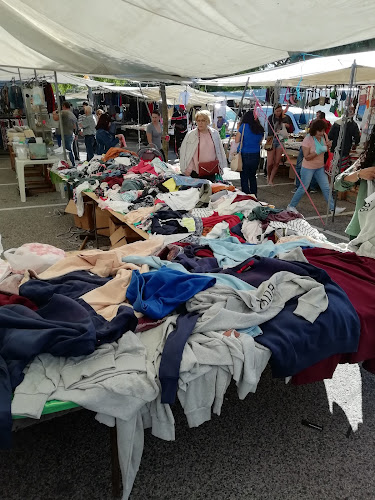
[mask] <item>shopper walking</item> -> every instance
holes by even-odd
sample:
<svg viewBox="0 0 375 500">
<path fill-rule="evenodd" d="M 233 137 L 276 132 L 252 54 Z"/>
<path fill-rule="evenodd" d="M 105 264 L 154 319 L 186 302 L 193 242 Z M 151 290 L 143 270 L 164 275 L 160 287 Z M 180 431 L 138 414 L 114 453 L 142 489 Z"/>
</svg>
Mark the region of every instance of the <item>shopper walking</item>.
<svg viewBox="0 0 375 500">
<path fill-rule="evenodd" d="M 283 150 L 278 139 L 282 138 L 287 133 L 286 126 L 283 122 L 283 111 L 281 103 L 274 106 L 272 115 L 268 118 L 268 139 L 272 137 L 272 149 L 267 151 L 267 160 L 268 184 L 273 185 L 274 178 L 278 170 Z"/>
<path fill-rule="evenodd" d="M 322 120 L 316 120 L 312 122 L 309 133 L 302 142 L 303 156 L 301 171 L 301 181 L 307 190 L 313 178 L 315 178 L 321 190 L 323 195 L 327 202 L 329 201 L 329 207 L 332 213 L 334 206 L 334 201 L 332 195 L 330 198 L 330 188 L 327 176 L 324 169 L 324 154 L 331 146 L 331 141 L 329 141 L 325 133 L 326 123 Z M 298 212 L 296 207 L 305 192 L 303 186 L 300 185 L 287 208 L 289 211 Z M 345 210 L 345 207 L 336 207 L 336 213 L 340 213 Z"/>
<path fill-rule="evenodd" d="M 84 116 L 81 122 L 81 129 L 84 137 L 87 155 L 87 160 L 89 161 L 93 158 L 94 154 L 94 150 L 96 127 L 95 121 L 94 119 L 91 106 L 86 105 L 84 109 Z"/>
<path fill-rule="evenodd" d="M 264 135 L 264 129 L 257 118 L 254 115 L 254 110 L 250 110 L 243 116 L 241 125 L 236 135 L 235 140 L 236 143 L 241 143 L 242 138 L 241 157 L 242 155 L 242 171 L 240 172 L 241 182 L 241 189 L 244 193 L 257 195 L 257 186 L 256 173 L 259 165 L 260 157 L 260 148 Z M 240 147 L 238 146 L 238 152 Z"/>
<path fill-rule="evenodd" d="M 77 129 L 77 120 L 75 116 L 71 111 L 71 107 L 70 102 L 64 101 L 62 105 L 61 117 L 63 130 L 61 132 L 59 126 L 57 127 L 56 132 L 56 136 L 59 148 L 61 145 L 61 135 L 63 132 L 64 136 L 65 147 L 68 152 L 69 150 L 69 157 L 71 162 L 74 167 L 75 161 L 72 146 L 74 138 L 74 133 Z M 53 120 L 59 122 L 59 116 L 57 110 L 53 112 Z"/>
</svg>

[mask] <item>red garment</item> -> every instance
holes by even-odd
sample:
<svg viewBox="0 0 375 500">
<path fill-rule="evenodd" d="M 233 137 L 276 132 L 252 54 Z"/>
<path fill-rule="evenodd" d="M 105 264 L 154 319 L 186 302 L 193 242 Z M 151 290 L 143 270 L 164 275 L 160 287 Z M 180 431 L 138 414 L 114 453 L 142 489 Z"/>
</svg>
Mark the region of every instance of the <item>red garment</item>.
<svg viewBox="0 0 375 500">
<path fill-rule="evenodd" d="M 338 363 L 356 363 L 364 361 L 363 367 L 375 374 L 375 337 L 374 333 L 375 313 L 375 272 L 374 259 L 366 257 L 361 257 L 352 252 L 342 253 L 328 249 L 321 248 L 305 249 L 304 254 L 309 263 L 326 271 L 332 279 L 344 290 L 357 313 L 361 323 L 361 332 L 357 353 L 335 355 L 310 367 L 293 377 L 293 384 L 299 384 L 308 383 L 325 378 L 331 378 Z"/>
<path fill-rule="evenodd" d="M 214 257 L 214 254 L 212 250 L 208 249 L 200 249 L 202 250 L 197 250 L 195 253 L 196 256 L 199 257 L 205 258 L 206 257 L 210 257 L 210 258 Z"/>
<path fill-rule="evenodd" d="M 213 227 L 217 224 L 224 221 L 228 222 L 230 230 L 234 226 L 240 223 L 240 218 L 235 215 L 227 215 L 219 216 L 215 211 L 213 216 L 202 218 L 203 228 Z M 231 236 L 235 237 L 242 243 L 247 243 L 244 239 L 231 231 L 230 232 Z"/>
<path fill-rule="evenodd" d="M 150 173 L 156 176 L 158 175 L 153 167 L 150 162 L 142 160 L 140 160 L 139 164 L 131 168 L 128 172 L 136 173 L 137 174 Z"/>
<path fill-rule="evenodd" d="M 249 200 L 258 201 L 255 197 L 248 195 L 237 195 L 235 199 L 231 202 L 233 203 L 240 202 L 240 201 Z"/>
<path fill-rule="evenodd" d="M 325 121 L 326 127 L 325 132 L 328 134 L 332 126 L 330 122 L 324 118 L 323 119 L 324 123 Z"/>
<path fill-rule="evenodd" d="M 0 306 L 18 304 L 23 305 L 34 311 L 38 309 L 37 305 L 27 298 L 14 294 L 8 294 L 0 292 Z"/>
<path fill-rule="evenodd" d="M 111 188 L 115 185 L 117 184 L 121 186 L 122 186 L 124 180 L 123 176 L 117 176 L 113 177 L 109 177 L 105 178 L 102 182 L 106 182 L 107 183 L 109 188 Z"/>
</svg>

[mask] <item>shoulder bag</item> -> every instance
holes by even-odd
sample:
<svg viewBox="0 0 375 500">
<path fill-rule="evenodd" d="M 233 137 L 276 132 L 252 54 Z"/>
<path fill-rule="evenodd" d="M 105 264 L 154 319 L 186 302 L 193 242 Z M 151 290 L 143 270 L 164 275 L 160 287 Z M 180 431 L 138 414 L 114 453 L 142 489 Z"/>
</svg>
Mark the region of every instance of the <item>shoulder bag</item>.
<svg viewBox="0 0 375 500">
<path fill-rule="evenodd" d="M 203 178 L 208 176 L 212 176 L 216 174 L 219 174 L 219 162 L 217 159 L 209 162 L 201 162 L 199 161 L 200 153 L 200 134 L 198 131 L 198 176 Z M 213 140 L 210 132 L 208 132 L 210 136 L 213 143 Z"/>
<path fill-rule="evenodd" d="M 245 131 L 245 124 L 241 135 L 240 147 L 238 152 L 234 154 L 230 164 L 230 167 L 232 171 L 241 172 L 242 170 L 242 157 L 241 153 L 243 141 L 243 139 Z"/>
</svg>

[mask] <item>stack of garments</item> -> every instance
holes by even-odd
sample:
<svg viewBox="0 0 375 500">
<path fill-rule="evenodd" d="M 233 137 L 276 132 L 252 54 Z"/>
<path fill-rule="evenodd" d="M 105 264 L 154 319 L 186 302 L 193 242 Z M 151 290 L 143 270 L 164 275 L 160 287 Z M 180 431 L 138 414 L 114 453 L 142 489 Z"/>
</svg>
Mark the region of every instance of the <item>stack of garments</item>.
<svg viewBox="0 0 375 500">
<path fill-rule="evenodd" d="M 46 400 L 57 399 L 72 401 L 97 413 L 97 419 L 107 425 L 117 425 L 119 454 L 124 486 L 124 498 L 128 498 L 142 455 L 144 429 L 150 427 L 154 436 L 169 440 L 175 439 L 174 419 L 171 406 L 178 397 L 190 426 L 195 427 L 211 419 L 212 412 L 219 416 L 229 382 L 235 380 L 240 400 L 255 391 L 262 373 L 269 361 L 275 377 L 292 377 L 297 384 L 330 377 L 337 363 L 365 361 L 368 369 L 374 369 L 375 349 L 370 327 L 375 318 L 375 309 L 357 298 L 365 277 L 370 288 L 375 290 L 371 259 L 337 251 L 318 239 L 294 236 L 281 243 L 267 240 L 260 244 L 245 244 L 236 236 L 212 238 L 207 237 L 198 237 L 196 242 L 180 241 L 166 244 L 160 235 L 105 252 L 91 251 L 65 257 L 40 274 L 28 273 L 28 280 L 19 287 L 18 294 L 0 307 L 1 326 L 0 331 L 2 374 L 2 445 L 10 445 L 10 403 L 13 413 L 39 418 Z M 215 227 L 225 222 L 230 230 L 242 222 L 256 220 L 262 223 L 269 216 L 286 216 L 280 211 L 270 211 L 251 199 L 239 200 L 224 193 L 224 202 L 231 212 L 230 204 L 257 203 L 243 219 L 234 212 L 227 215 L 209 212 L 201 212 L 202 227 Z M 157 213 L 160 228 L 174 227 L 173 221 L 188 230 L 190 212 L 162 207 Z"/>
</svg>

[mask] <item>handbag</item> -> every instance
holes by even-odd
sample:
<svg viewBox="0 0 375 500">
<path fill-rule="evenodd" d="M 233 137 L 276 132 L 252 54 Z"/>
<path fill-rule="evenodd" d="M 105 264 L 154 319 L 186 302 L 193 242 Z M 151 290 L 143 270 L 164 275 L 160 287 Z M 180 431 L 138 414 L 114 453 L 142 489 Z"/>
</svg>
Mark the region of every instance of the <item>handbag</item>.
<svg viewBox="0 0 375 500">
<path fill-rule="evenodd" d="M 230 164 L 231 171 L 240 172 L 242 171 L 242 157 L 241 153 L 245 128 L 245 126 L 244 125 L 243 131 L 241 135 L 240 147 L 238 152 L 234 154 Z"/>
<path fill-rule="evenodd" d="M 273 141 L 274 137 L 272 136 L 268 136 L 266 140 L 266 145 L 265 143 L 264 149 L 267 151 L 272 151 L 273 149 Z"/>
<path fill-rule="evenodd" d="M 199 161 L 200 151 L 200 135 L 198 131 L 198 175 L 199 177 L 203 177 L 212 176 L 216 174 L 219 174 L 219 162 L 217 159 L 212 161 L 206 162 L 201 162 Z M 212 137 L 210 132 L 211 141 L 212 140 L 213 141 Z"/>
</svg>

